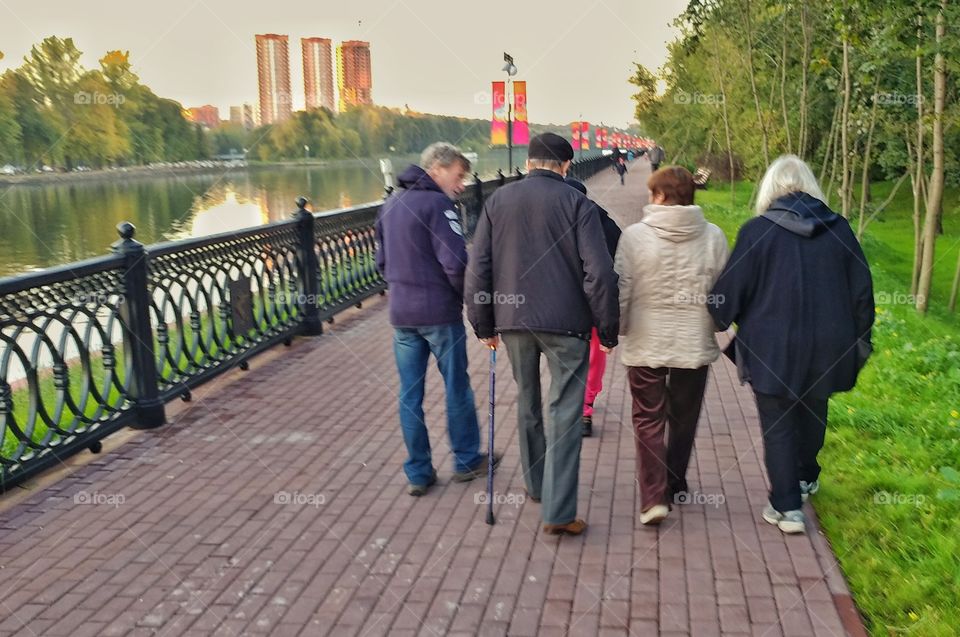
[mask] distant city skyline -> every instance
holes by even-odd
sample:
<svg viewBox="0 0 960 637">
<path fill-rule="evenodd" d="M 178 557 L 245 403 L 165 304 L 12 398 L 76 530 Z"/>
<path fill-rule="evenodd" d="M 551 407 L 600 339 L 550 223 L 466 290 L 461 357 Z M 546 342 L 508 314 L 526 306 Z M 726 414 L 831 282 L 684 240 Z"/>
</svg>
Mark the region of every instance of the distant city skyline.
<svg viewBox="0 0 960 637">
<path fill-rule="evenodd" d="M 254 35 L 266 33 L 286 34 L 294 44 L 289 52 L 293 111 L 305 108 L 303 67 L 296 43 L 302 38 L 323 37 L 338 43 L 351 40 L 369 41 L 376 104 L 433 113 L 482 118 L 490 118 L 490 81 L 505 79 L 500 69 L 504 50 L 512 54 L 520 71 L 515 79 L 528 81 L 528 115 L 533 123 L 565 124 L 579 119 L 623 127 L 633 120 L 632 86 L 627 83 L 635 60 L 654 70 L 666 60 L 666 45 L 677 33 L 669 24 L 687 6 L 687 0 L 640 2 L 633 0 L 607 0 L 551 6 L 552 12 L 538 6 L 493 0 L 468 11 L 457 11 L 451 3 L 434 0 L 369 0 L 363 3 L 254 2 L 250 0 L 179 0 L 139 5 L 134 16 L 129 4 L 111 0 L 89 3 L 49 0 L 44 3 L 0 3 L 0 71 L 19 66 L 32 45 L 51 35 L 74 38 L 86 69 L 97 68 L 97 59 L 110 49 L 129 50 L 133 69 L 157 94 L 177 100 L 186 107 L 215 104 L 224 116 L 232 105 L 259 104 Z"/>
<path fill-rule="evenodd" d="M 372 74 L 370 46 L 369 42 L 354 40 L 342 42 L 337 48 L 338 107 L 339 112 L 345 112 L 349 106 L 368 105 L 373 104 L 372 93 Z"/>
<path fill-rule="evenodd" d="M 331 111 L 335 108 L 333 83 L 334 61 L 331 39 L 321 37 L 301 38 L 301 49 L 304 79 L 305 107 L 309 109 L 314 108 L 324 107 Z"/>
<path fill-rule="evenodd" d="M 272 124 L 282 122 L 289 118 L 293 109 L 293 98 L 290 74 L 289 39 L 286 34 L 259 34 L 255 35 L 257 61 L 259 120 L 263 124 Z"/>
</svg>

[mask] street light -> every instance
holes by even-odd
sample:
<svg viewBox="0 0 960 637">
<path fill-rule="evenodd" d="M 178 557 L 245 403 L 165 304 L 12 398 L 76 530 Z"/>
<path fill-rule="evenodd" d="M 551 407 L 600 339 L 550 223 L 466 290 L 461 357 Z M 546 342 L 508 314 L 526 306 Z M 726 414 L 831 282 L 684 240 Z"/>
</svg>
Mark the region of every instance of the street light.
<svg viewBox="0 0 960 637">
<path fill-rule="evenodd" d="M 517 74 L 518 70 L 511 55 L 505 52 L 503 58 L 505 63 L 501 70 L 507 73 L 507 78 L 504 97 L 507 102 L 508 107 L 507 122 L 508 172 L 509 175 L 513 169 L 512 156 L 512 104 L 513 100 L 510 93 L 511 78 Z"/>
</svg>

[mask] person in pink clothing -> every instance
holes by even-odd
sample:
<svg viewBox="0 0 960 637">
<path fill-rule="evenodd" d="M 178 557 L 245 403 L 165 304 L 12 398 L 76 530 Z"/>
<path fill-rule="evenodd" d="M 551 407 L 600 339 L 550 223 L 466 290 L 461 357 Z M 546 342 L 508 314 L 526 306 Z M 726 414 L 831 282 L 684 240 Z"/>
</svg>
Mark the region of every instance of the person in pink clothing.
<svg viewBox="0 0 960 637">
<path fill-rule="evenodd" d="M 593 407 L 596 397 L 602 390 L 602 384 L 606 363 L 607 354 L 602 351 L 596 327 L 591 335 L 589 361 L 589 370 L 586 385 L 584 408 L 582 423 L 582 435 L 587 438 L 593 435 L 592 417 L 594 411 Z M 615 257 L 618 243 L 621 235 L 621 229 L 603 208 L 597 205 L 608 249 L 612 257 Z M 585 195 L 588 193 L 586 187 L 581 181 L 571 178 L 565 178 L 566 183 L 575 188 Z"/>
</svg>

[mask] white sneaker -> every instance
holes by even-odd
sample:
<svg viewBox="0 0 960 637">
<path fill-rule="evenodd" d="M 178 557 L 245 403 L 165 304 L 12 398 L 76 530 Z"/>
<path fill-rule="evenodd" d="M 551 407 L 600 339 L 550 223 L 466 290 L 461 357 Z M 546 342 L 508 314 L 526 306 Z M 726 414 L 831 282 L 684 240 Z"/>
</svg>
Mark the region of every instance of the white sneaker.
<svg viewBox="0 0 960 637">
<path fill-rule="evenodd" d="M 800 483 L 801 497 L 803 502 L 807 501 L 809 496 L 814 494 L 818 492 L 820 486 L 818 479 L 812 482 L 808 482 L 801 480 Z"/>
<path fill-rule="evenodd" d="M 805 529 L 804 514 L 799 510 L 788 511 L 783 513 L 776 510 L 769 503 L 762 512 L 763 519 L 767 522 L 778 527 L 782 532 L 790 534 L 804 533 Z"/>
<path fill-rule="evenodd" d="M 662 522 L 669 515 L 669 509 L 666 505 L 658 504 L 660 505 L 655 505 L 640 515 L 640 522 L 645 525 L 656 525 Z"/>
</svg>

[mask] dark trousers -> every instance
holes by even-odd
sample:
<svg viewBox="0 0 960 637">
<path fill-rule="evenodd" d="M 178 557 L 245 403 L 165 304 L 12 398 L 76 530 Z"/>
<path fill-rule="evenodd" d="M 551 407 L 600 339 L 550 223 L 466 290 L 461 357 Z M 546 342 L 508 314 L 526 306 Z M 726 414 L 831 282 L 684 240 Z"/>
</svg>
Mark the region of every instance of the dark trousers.
<svg viewBox="0 0 960 637">
<path fill-rule="evenodd" d="M 589 342 L 575 337 L 537 332 L 505 332 L 502 336 L 517 385 L 517 405 L 518 429 L 523 475 L 529 495 L 542 500 L 541 513 L 545 524 L 566 524 L 576 520 L 580 457 L 582 437 L 581 421 L 584 404 L 585 383 L 589 367 Z M 546 358 L 551 380 L 548 397 L 548 414 L 544 419 L 541 390 L 540 357 Z"/>
<path fill-rule="evenodd" d="M 658 504 L 669 503 L 672 494 L 687 491 L 686 474 L 693 445 L 707 379 L 708 365 L 696 369 L 628 367 L 628 376 L 633 402 L 633 421 L 637 459 L 637 477 L 641 500 L 641 510 L 645 511 Z"/>
<path fill-rule="evenodd" d="M 765 463 L 771 486 L 769 500 L 772 507 L 781 512 L 801 509 L 802 502 L 799 481 L 817 481 L 821 468 L 817 461 L 817 456 L 824 443 L 827 418 L 828 399 L 807 397 L 799 400 L 754 392 L 763 435 Z"/>
</svg>

